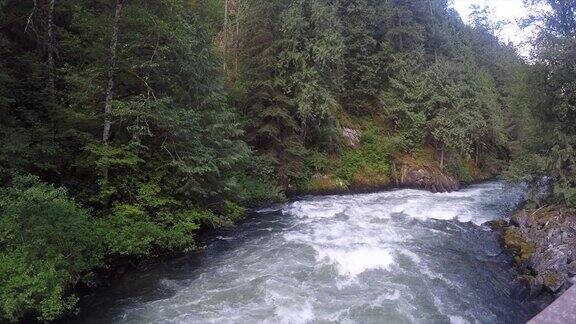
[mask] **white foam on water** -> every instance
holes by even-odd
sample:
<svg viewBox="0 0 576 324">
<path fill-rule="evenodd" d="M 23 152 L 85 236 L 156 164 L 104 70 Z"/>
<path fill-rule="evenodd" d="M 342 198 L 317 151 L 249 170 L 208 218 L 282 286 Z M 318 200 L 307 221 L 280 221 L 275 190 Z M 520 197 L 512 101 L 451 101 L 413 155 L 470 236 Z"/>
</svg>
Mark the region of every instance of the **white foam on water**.
<svg viewBox="0 0 576 324">
<path fill-rule="evenodd" d="M 218 262 L 209 264 L 194 278 L 182 283 L 162 279 L 161 286 L 175 290 L 174 296 L 163 299 L 140 303 L 128 308 L 118 320 L 125 323 L 228 323 L 232 322 L 303 323 L 322 321 L 359 322 L 363 321 L 349 316 L 362 316 L 363 312 L 376 312 L 384 306 L 393 308 L 411 321 L 419 322 L 417 311 L 439 312 L 455 323 L 467 323 L 464 318 L 454 315 L 454 311 L 443 307 L 443 299 L 431 293 L 427 304 L 423 304 L 421 290 L 428 287 L 410 287 L 421 282 L 441 283 L 448 287 L 455 286 L 433 267 L 435 260 L 413 248 L 424 239 L 440 240 L 449 237 L 445 223 L 436 221 L 453 220 L 478 224 L 500 216 L 499 208 L 521 198 L 503 184 L 495 182 L 487 185 L 474 186 L 458 192 L 436 194 L 417 190 L 403 190 L 366 194 L 308 198 L 268 209 L 259 209 L 258 213 L 279 212 L 291 222 L 281 232 L 248 240 L 218 257 Z M 466 225 L 450 221 L 452 227 L 464 231 Z M 274 228 L 262 224 L 259 229 L 274 232 Z M 222 235 L 221 240 L 231 241 L 232 237 Z M 511 193 L 510 199 L 504 196 Z"/>
<path fill-rule="evenodd" d="M 291 324 L 295 324 L 306 323 L 310 322 L 315 319 L 314 311 L 312 305 L 307 302 L 303 305 L 285 306 L 278 307 L 275 312 L 275 314 L 278 318 L 280 323 Z M 267 322 L 276 323 L 279 321 L 273 320 Z"/>
<path fill-rule="evenodd" d="M 459 316 L 457 316 L 451 315 L 453 316 L 449 316 L 450 322 L 452 324 L 470 324 L 470 322 L 463 318 Z"/>
<path fill-rule="evenodd" d="M 341 249 L 325 249 L 320 251 L 319 256 L 319 260 L 326 258 L 337 265 L 338 273 L 343 276 L 349 276 L 354 277 L 368 270 L 375 269 L 384 269 L 388 270 L 390 266 L 394 263 L 392 255 L 389 251 L 372 247 L 362 247 L 364 248 L 354 249 L 349 251 L 345 251 Z"/>
<path fill-rule="evenodd" d="M 368 194 L 322 197 L 294 202 L 285 206 L 281 212 L 300 218 L 306 227 L 298 231 L 285 233 L 284 238 L 289 241 L 298 242 L 313 247 L 317 253 L 317 261 L 328 260 L 337 266 L 339 276 L 355 277 L 368 270 L 379 269 L 389 270 L 394 263 L 395 250 L 390 248 L 399 242 L 411 239 L 410 234 L 404 232 L 401 238 L 395 229 L 385 222 L 400 215 L 424 221 L 429 219 L 448 220 L 475 221 L 479 224 L 495 216 L 487 214 L 480 215 L 477 211 L 482 195 L 495 188 L 485 188 L 479 187 L 465 191 L 449 193 L 433 193 L 410 189 Z"/>
</svg>

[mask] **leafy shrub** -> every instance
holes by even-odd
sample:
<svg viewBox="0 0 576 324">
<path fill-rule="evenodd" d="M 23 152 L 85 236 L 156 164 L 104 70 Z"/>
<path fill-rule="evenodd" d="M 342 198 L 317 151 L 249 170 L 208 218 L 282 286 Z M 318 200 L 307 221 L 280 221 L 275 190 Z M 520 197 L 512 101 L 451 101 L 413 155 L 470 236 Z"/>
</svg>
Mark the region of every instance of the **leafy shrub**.
<svg viewBox="0 0 576 324">
<path fill-rule="evenodd" d="M 385 143 L 375 127 L 371 127 L 362 134 L 360 147 L 356 149 L 348 148 L 344 148 L 341 155 L 342 161 L 341 167 L 337 171 L 338 176 L 348 182 L 352 182 L 355 177 L 358 178 L 359 173 L 373 175 L 377 174 L 382 175 L 387 175 L 390 171 L 390 161 L 391 159 L 387 143 Z"/>
<path fill-rule="evenodd" d="M 473 180 L 474 178 L 472 174 L 471 167 L 468 163 L 464 162 L 460 162 L 458 165 L 458 179 L 465 182 L 469 182 Z"/>
<path fill-rule="evenodd" d="M 113 254 L 128 256 L 143 256 L 151 253 L 155 244 L 162 241 L 163 231 L 159 224 L 154 223 L 150 218 L 147 212 L 138 206 L 126 204 L 120 204 L 115 207 L 111 216 L 103 220 L 103 226 L 105 226 L 110 234 L 106 236 L 106 241 L 109 252 Z"/>
<path fill-rule="evenodd" d="M 414 146 L 411 142 L 405 135 L 406 134 L 397 134 L 397 135 L 389 137 L 388 140 L 388 145 L 391 155 L 395 156 L 400 154 L 412 152 L 414 150 Z"/>
<path fill-rule="evenodd" d="M 350 182 L 354 176 L 355 173 L 360 169 L 361 161 L 361 157 L 358 151 L 351 149 L 343 149 L 341 157 L 342 161 L 341 167 L 338 169 L 337 174 L 338 176 L 348 182 Z"/>
<path fill-rule="evenodd" d="M 305 159 L 304 161 L 304 165 L 307 171 L 311 173 L 324 172 L 326 168 L 328 160 L 326 154 L 313 150 L 312 150 Z"/>
<path fill-rule="evenodd" d="M 361 138 L 362 148 L 361 153 L 367 167 L 372 171 L 376 171 L 383 174 L 389 173 L 390 169 L 390 156 L 388 146 L 388 144 L 383 141 L 383 137 L 378 134 L 377 128 L 371 127 L 370 129 L 364 132 Z"/>
<path fill-rule="evenodd" d="M 65 312 L 74 308 L 77 300 L 75 296 L 68 296 L 67 291 L 68 286 L 77 283 L 84 272 L 101 264 L 103 249 L 101 237 L 101 230 L 91 218 L 88 212 L 68 197 L 66 191 L 40 182 L 35 176 L 16 176 L 10 188 L 0 190 L 0 318 L 10 321 L 16 321 L 26 315 L 37 315 L 40 320 L 52 320 Z"/>
<path fill-rule="evenodd" d="M 235 222 L 243 218 L 246 214 L 246 208 L 231 201 L 226 200 L 225 202 L 224 200 L 224 216 L 228 219 Z"/>
<path fill-rule="evenodd" d="M 511 181 L 518 182 L 528 180 L 532 180 L 541 176 L 545 173 L 545 163 L 544 159 L 540 156 L 536 154 L 525 152 L 520 152 L 515 155 L 509 165 L 503 173 L 506 178 Z"/>
<path fill-rule="evenodd" d="M 237 184 L 237 192 L 240 199 L 246 203 L 252 205 L 279 201 L 285 198 L 283 190 L 278 184 L 278 180 L 276 174 L 275 161 L 268 156 L 262 155 L 254 155 L 249 161 L 245 169 L 236 176 Z"/>
</svg>

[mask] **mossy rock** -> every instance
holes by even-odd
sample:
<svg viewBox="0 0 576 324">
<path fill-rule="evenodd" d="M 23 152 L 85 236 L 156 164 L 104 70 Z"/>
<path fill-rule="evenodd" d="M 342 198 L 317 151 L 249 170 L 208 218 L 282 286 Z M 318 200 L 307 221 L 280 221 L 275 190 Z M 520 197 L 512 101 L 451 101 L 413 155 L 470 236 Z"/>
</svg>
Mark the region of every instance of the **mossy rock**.
<svg viewBox="0 0 576 324">
<path fill-rule="evenodd" d="M 553 287 L 557 282 L 558 281 L 558 277 L 556 275 L 552 274 L 549 274 L 544 277 L 544 282 L 545 286 L 549 287 Z"/>
<path fill-rule="evenodd" d="M 527 261 L 528 261 L 533 254 L 535 250 L 535 245 L 531 242 L 525 239 L 515 227 L 509 227 L 504 230 L 504 241 L 506 248 L 512 251 L 515 255 L 515 264 L 519 267 Z"/>
<path fill-rule="evenodd" d="M 486 222 L 486 226 L 487 225 L 494 231 L 501 231 L 505 229 L 506 223 L 504 220 L 498 219 L 497 220 L 493 220 Z"/>
</svg>

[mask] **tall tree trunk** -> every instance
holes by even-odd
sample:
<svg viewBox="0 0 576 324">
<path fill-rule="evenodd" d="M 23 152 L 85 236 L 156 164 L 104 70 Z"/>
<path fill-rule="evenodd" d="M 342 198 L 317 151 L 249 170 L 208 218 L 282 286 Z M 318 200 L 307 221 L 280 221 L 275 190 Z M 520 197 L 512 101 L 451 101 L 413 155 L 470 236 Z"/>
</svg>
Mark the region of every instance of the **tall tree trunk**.
<svg viewBox="0 0 576 324">
<path fill-rule="evenodd" d="M 230 0 L 225 0 L 224 5 L 224 15 L 223 34 L 224 32 L 223 38 L 223 42 L 224 60 L 223 67 L 226 72 L 227 49 L 228 45 L 228 1 Z"/>
<path fill-rule="evenodd" d="M 440 166 L 441 170 L 444 170 L 444 147 L 442 147 L 441 150 L 441 155 Z"/>
<path fill-rule="evenodd" d="M 475 162 L 475 166 L 478 167 L 479 159 L 479 148 L 480 144 L 477 144 L 476 147 Z"/>
<path fill-rule="evenodd" d="M 403 44 L 403 38 L 402 31 L 401 31 L 399 36 L 400 46 L 400 50 L 402 51 L 404 47 Z M 402 28 L 402 18 L 399 13 L 398 15 L 400 16 L 398 16 L 399 20 L 399 28 Z"/>
<path fill-rule="evenodd" d="M 393 159 L 392 162 L 392 173 L 397 187 L 399 185 L 398 176 L 398 174 L 395 161 Z"/>
<path fill-rule="evenodd" d="M 241 6 L 239 2 L 237 5 L 236 11 L 236 15 L 235 46 L 235 54 L 234 65 L 235 63 L 234 70 L 234 75 L 237 79 L 239 61 L 240 39 L 239 30 L 240 32 L 240 22 Z"/>
<path fill-rule="evenodd" d="M 113 98 L 114 78 L 117 62 L 117 47 L 121 14 L 124 2 L 124 0 L 117 0 L 115 9 L 115 13 L 113 31 L 109 47 L 110 55 L 110 59 L 108 73 L 108 81 L 105 100 L 103 134 L 102 141 L 104 146 L 109 146 L 112 121 L 112 109 L 111 102 Z M 108 173 L 109 169 L 107 165 L 104 166 L 103 175 L 105 181 L 108 181 Z"/>
<path fill-rule="evenodd" d="M 52 104 L 55 100 L 55 86 L 54 75 L 55 71 L 54 62 L 54 14 L 55 0 L 48 0 L 48 6 L 47 29 L 47 33 L 48 43 L 47 47 L 48 61 L 48 73 L 47 88 L 50 98 Z"/>
</svg>

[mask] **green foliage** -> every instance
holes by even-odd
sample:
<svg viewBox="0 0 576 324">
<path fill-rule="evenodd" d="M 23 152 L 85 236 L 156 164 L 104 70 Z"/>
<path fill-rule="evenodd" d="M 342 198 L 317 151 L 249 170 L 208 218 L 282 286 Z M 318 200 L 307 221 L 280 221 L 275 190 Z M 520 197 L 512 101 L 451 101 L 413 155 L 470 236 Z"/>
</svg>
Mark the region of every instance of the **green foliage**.
<svg viewBox="0 0 576 324">
<path fill-rule="evenodd" d="M 246 66 L 242 81 L 250 98 L 247 103 L 254 125 L 250 135 L 252 142 L 258 149 L 276 162 L 277 166 L 279 182 L 286 188 L 290 187 L 291 180 L 300 178 L 303 159 L 306 154 L 305 143 L 308 133 L 313 133 L 314 128 L 328 124 L 333 110 L 337 107 L 336 92 L 339 86 L 339 78 L 333 74 L 340 64 L 343 47 L 339 21 L 334 7 L 326 0 L 297 1 L 257 1 L 253 2 L 253 15 L 249 15 L 245 23 L 248 32 L 244 46 Z M 264 44 L 253 41 L 265 39 Z"/>
<path fill-rule="evenodd" d="M 69 285 L 75 285 L 84 273 L 94 267 L 101 265 L 104 252 L 101 229 L 85 210 L 67 196 L 67 192 L 61 188 L 57 189 L 49 185 L 39 182 L 38 178 L 30 176 L 14 178 L 12 186 L 6 189 L 0 190 L 0 317 L 12 321 L 18 320 L 24 315 L 37 314 L 40 320 L 52 320 L 75 307 L 76 298 L 67 294 Z"/>
<path fill-rule="evenodd" d="M 357 149 L 345 148 L 341 154 L 342 162 L 340 167 L 337 171 L 337 175 L 350 184 L 355 176 L 362 174 L 367 175 L 373 174 L 388 175 L 390 171 L 391 157 L 387 144 L 374 125 L 369 128 L 363 132 L 361 139 L 361 147 Z"/>
<path fill-rule="evenodd" d="M 466 160 L 458 160 L 454 159 L 450 160 L 446 163 L 445 170 L 450 174 L 456 176 L 459 181 L 466 182 L 470 182 L 474 180 L 473 171 L 471 168 L 474 167 Z"/>
<path fill-rule="evenodd" d="M 576 185 L 576 131 L 574 120 L 576 120 L 576 108 L 575 99 L 576 77 L 573 72 L 576 66 L 573 58 L 576 53 L 575 41 L 576 33 L 576 4 L 571 2 L 540 0 L 527 1 L 533 14 L 525 23 L 534 27 L 538 33 L 534 43 L 533 64 L 514 76 L 513 86 L 510 90 L 512 94 L 511 106 L 519 122 L 519 128 L 516 136 L 517 142 L 510 174 L 517 174 L 522 172 L 534 176 L 545 174 L 551 175 L 557 180 L 554 192 L 557 200 L 573 206 L 573 189 Z M 536 161 L 539 163 L 526 163 L 530 161 Z"/>
<path fill-rule="evenodd" d="M 477 22 L 474 28 L 466 27 L 444 0 L 431 0 L 424 6 L 416 0 L 378 2 L 361 0 L 343 1 L 278 1 L 254 2 L 244 24 L 250 32 L 240 38 L 245 47 L 239 88 L 245 87 L 249 98 L 246 110 L 254 114 L 250 131 L 253 143 L 259 153 L 268 155 L 276 161 L 280 184 L 289 189 L 292 182 L 305 182 L 313 173 L 308 165 L 308 150 L 337 154 L 335 136 L 339 127 L 329 121 L 340 118 L 343 110 L 359 117 L 382 112 L 392 127 L 387 144 L 388 153 L 398 156 L 418 151 L 425 146 L 435 146 L 439 159 L 465 160 L 473 156 L 478 165 L 487 165 L 492 158 L 506 158 L 508 147 L 504 106 L 512 72 L 522 65 L 513 48 L 500 43 L 495 35 L 496 27 L 479 9 L 476 13 Z M 361 153 L 343 150 L 340 155 L 349 170 L 366 167 L 359 161 L 374 159 L 361 157 Z M 353 172 L 341 171 L 347 179 Z"/>
<path fill-rule="evenodd" d="M 547 0 L 554 10 L 535 15 L 551 31 L 540 34 L 534 66 L 524 66 L 512 47 L 500 43 L 494 34 L 496 26 L 480 7 L 475 10 L 473 27 L 466 26 L 444 0 L 388 0 L 230 0 L 226 22 L 222 0 L 125 1 L 118 25 L 111 1 L 55 1 L 53 37 L 48 36 L 47 1 L 0 1 L 0 166 L 0 185 L 3 189 L 1 226 L 24 226 L 21 237 L 3 229 L 0 244 L 1 316 L 11 321 L 31 314 L 47 321 L 73 308 L 76 299 L 67 292 L 90 269 L 116 257 L 145 257 L 166 251 L 194 249 L 194 234 L 202 227 L 230 226 L 247 213 L 242 206 L 283 200 L 284 190 L 293 191 L 298 187 L 343 190 L 353 183 L 369 185 L 389 179 L 392 160 L 436 148 L 436 159 L 447 159 L 447 169 L 467 180 L 471 171 L 508 157 L 511 146 L 515 160 L 507 173 L 516 175 L 551 172 L 559 181 L 566 202 L 570 202 L 575 184 L 574 152 L 575 132 L 573 38 L 571 15 L 574 6 L 559 7 Z M 343 145 L 342 126 L 363 130 L 359 147 L 352 148 Z M 109 142 L 103 143 L 104 99 L 111 95 L 112 122 Z M 115 66 L 111 65 L 110 42 L 115 26 L 119 31 Z M 67 191 L 27 178 L 12 178 L 16 174 L 32 174 Z M 66 195 L 93 211 L 93 218 Z M 43 210 L 30 209 L 39 204 L 47 207 Z M 509 134 L 517 141 L 509 147 Z"/>
<path fill-rule="evenodd" d="M 340 168 L 337 172 L 338 176 L 343 179 L 347 182 L 351 182 L 354 176 L 361 168 L 364 163 L 361 155 L 358 151 L 349 149 L 343 152 L 341 157 L 342 159 L 342 164 Z"/>
<path fill-rule="evenodd" d="M 378 77 L 382 68 L 382 58 L 378 51 L 378 43 L 376 39 L 376 12 L 374 7 L 369 5 L 367 0 L 355 0 L 351 1 L 338 1 L 338 13 L 342 23 L 342 36 L 344 44 L 343 61 L 343 75 L 342 100 L 345 107 L 351 112 L 357 114 L 367 114 L 373 112 L 379 88 L 379 82 Z"/>
<path fill-rule="evenodd" d="M 109 226 L 108 230 L 112 235 L 107 237 L 107 245 L 110 249 L 111 253 L 115 254 L 133 256 L 140 256 L 150 254 L 154 243 L 161 241 L 162 230 L 159 226 L 150 221 L 150 217 L 142 208 L 132 205 L 122 204 L 115 207 L 112 215 L 104 224 Z"/>
<path fill-rule="evenodd" d="M 377 171 L 383 174 L 387 174 L 390 167 L 390 156 L 387 144 L 384 140 L 382 135 L 378 131 L 376 127 L 372 126 L 363 132 L 361 139 L 362 150 L 361 151 L 363 160 L 366 161 L 364 167 L 365 167 L 371 170 Z"/>
<path fill-rule="evenodd" d="M 237 175 L 238 187 L 238 195 L 242 200 L 251 205 L 275 202 L 281 201 L 285 198 L 283 190 L 278 184 L 275 161 L 264 155 L 265 156 L 254 156 L 247 164 L 245 170 Z"/>
<path fill-rule="evenodd" d="M 225 202 L 224 200 L 224 217 L 228 219 L 232 222 L 235 222 L 240 220 L 244 217 L 245 217 L 247 212 L 246 208 L 231 201 L 226 200 Z"/>
<path fill-rule="evenodd" d="M 313 173 L 324 172 L 327 166 L 328 159 L 327 155 L 321 152 L 315 151 L 311 151 L 306 158 L 304 164 L 306 169 Z"/>
<path fill-rule="evenodd" d="M 36 201 L 22 199 L 17 211 L 8 212 L 3 208 L 17 208 L 14 201 L 2 208 L 2 224 L 17 223 L 16 215 L 25 228 L 11 244 L 0 242 L 3 263 L 0 276 L 2 307 L 0 317 L 12 320 L 29 315 L 51 320 L 73 309 L 75 300 L 68 293 L 84 272 L 100 264 L 101 258 L 113 263 L 116 257 L 147 257 L 163 251 L 189 250 L 195 248 L 193 236 L 201 226 L 229 226 L 241 217 L 241 207 L 234 205 L 233 201 L 282 195 L 273 177 L 268 177 L 268 182 L 252 177 L 255 185 L 245 197 L 237 194 L 240 178 L 250 178 L 247 172 L 252 159 L 235 107 L 229 105 L 220 52 L 214 45 L 214 37 L 219 32 L 222 12 L 219 1 L 125 1 L 120 17 L 116 69 L 110 74 L 110 42 L 114 26 L 114 6 L 103 0 L 87 1 L 55 1 L 53 39 L 47 35 L 47 2 L 0 2 L 2 27 L 0 34 L 0 141 L 7 145 L 0 145 L 0 187 L 8 187 L 14 174 L 34 174 L 45 180 L 67 188 L 70 196 L 93 211 L 93 218 L 71 201 L 66 206 L 64 191 L 52 194 L 45 184 L 30 185 L 43 191 L 58 206 L 35 212 Z M 102 144 L 104 100 L 112 76 L 112 121 L 110 143 Z M 54 50 L 54 68 L 50 69 L 47 58 L 49 48 Z M 32 250 L 41 242 L 50 255 Z M 49 76 L 54 78 L 55 92 L 49 91 Z M 41 229 L 48 233 L 45 238 L 35 231 Z M 68 246 L 73 241 L 77 251 Z"/>
<path fill-rule="evenodd" d="M 535 180 L 539 177 L 544 175 L 546 169 L 544 159 L 540 155 L 525 151 L 521 153 L 515 152 L 516 156 L 512 160 L 505 171 L 504 174 L 507 179 L 517 182 L 528 180 L 529 181 Z"/>
</svg>

